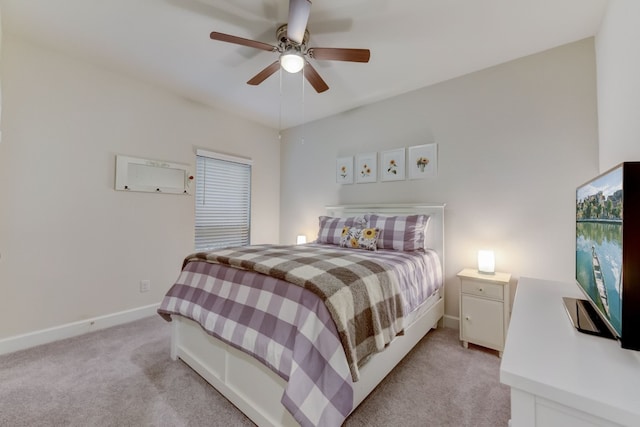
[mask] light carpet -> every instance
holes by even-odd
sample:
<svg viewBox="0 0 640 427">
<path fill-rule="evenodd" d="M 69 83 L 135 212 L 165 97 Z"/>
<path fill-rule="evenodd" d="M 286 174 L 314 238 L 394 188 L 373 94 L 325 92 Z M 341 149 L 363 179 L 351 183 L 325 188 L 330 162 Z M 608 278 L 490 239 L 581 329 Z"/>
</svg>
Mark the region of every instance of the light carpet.
<svg viewBox="0 0 640 427">
<path fill-rule="evenodd" d="M 251 426 L 255 425 L 182 361 L 172 361 L 169 356 L 170 325 L 157 315 L 135 322 L 14 353 L 0 357 L 0 426 Z M 344 426 L 507 426 L 510 411 L 509 388 L 499 383 L 499 359 L 495 352 L 470 345 L 468 350 L 460 345 L 457 329 L 440 328 L 429 333 L 346 420 Z"/>
</svg>

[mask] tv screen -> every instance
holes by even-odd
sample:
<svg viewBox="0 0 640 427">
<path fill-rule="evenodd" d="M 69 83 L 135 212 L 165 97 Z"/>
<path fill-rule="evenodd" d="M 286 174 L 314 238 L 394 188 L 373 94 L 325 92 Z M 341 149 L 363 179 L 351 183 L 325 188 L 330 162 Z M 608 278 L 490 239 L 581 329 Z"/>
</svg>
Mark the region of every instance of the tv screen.
<svg viewBox="0 0 640 427">
<path fill-rule="evenodd" d="M 640 350 L 640 162 L 624 162 L 582 185 L 576 189 L 576 254 L 575 263 L 576 281 L 587 300 L 565 298 L 565 306 L 575 326 L 583 332 L 619 339 L 624 349 Z"/>
<path fill-rule="evenodd" d="M 623 167 L 621 165 L 579 187 L 576 192 L 576 281 L 604 320 L 618 337 L 622 334 L 622 301 L 621 296 L 623 244 L 622 240 L 623 198 Z"/>
</svg>

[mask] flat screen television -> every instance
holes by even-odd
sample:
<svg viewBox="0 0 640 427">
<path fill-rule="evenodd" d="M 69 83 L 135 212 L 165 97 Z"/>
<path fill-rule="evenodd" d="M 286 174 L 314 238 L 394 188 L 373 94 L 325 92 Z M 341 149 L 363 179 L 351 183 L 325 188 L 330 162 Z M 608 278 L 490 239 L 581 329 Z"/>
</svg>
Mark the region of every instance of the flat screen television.
<svg viewBox="0 0 640 427">
<path fill-rule="evenodd" d="M 640 162 L 624 162 L 576 188 L 576 238 L 575 279 L 586 299 L 565 299 L 566 308 L 576 328 L 584 332 L 618 339 L 623 348 L 640 350 Z"/>
</svg>

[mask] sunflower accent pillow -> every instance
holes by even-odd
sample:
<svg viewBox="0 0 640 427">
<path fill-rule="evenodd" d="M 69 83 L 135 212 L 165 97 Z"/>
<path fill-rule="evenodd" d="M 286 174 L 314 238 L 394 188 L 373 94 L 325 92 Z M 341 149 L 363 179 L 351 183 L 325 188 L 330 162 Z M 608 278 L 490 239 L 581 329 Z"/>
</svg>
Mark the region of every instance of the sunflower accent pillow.
<svg viewBox="0 0 640 427">
<path fill-rule="evenodd" d="M 380 231 L 378 228 L 361 228 L 345 226 L 342 230 L 340 242 L 340 247 L 377 251 L 377 241 Z"/>
</svg>

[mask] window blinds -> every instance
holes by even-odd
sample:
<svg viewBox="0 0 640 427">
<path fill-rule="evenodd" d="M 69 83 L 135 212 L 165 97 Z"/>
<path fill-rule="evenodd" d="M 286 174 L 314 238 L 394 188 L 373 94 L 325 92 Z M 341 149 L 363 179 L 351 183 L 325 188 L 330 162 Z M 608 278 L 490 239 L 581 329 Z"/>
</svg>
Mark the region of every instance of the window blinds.
<svg viewBox="0 0 640 427">
<path fill-rule="evenodd" d="M 250 240 L 250 206 L 251 160 L 232 157 L 204 151 L 198 149 L 196 162 L 195 217 L 195 251 L 209 250 L 226 247 L 248 245 Z"/>
</svg>

